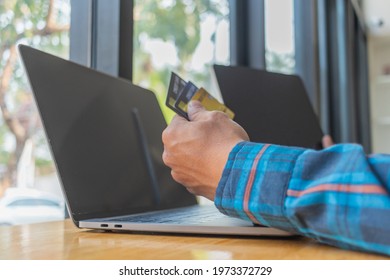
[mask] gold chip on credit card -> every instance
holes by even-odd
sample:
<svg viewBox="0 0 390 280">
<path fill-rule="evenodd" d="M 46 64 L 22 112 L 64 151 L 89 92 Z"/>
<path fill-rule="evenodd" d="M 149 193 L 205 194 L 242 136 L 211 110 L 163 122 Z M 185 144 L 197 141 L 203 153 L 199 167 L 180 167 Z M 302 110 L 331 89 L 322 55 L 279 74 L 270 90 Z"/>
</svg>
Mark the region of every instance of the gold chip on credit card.
<svg viewBox="0 0 390 280">
<path fill-rule="evenodd" d="M 232 111 L 227 107 L 216 99 L 203 88 L 200 88 L 193 96 L 190 100 L 196 100 L 200 102 L 206 110 L 211 111 L 221 111 L 225 113 L 229 116 L 230 119 L 233 119 L 235 115 L 233 111 Z"/>
</svg>

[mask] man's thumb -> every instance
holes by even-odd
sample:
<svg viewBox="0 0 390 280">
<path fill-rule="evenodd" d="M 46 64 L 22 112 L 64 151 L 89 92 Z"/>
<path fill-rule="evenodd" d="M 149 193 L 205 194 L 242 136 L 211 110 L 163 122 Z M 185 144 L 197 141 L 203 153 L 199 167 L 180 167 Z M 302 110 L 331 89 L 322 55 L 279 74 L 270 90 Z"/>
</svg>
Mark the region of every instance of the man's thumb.
<svg viewBox="0 0 390 280">
<path fill-rule="evenodd" d="M 199 118 L 199 114 L 205 111 L 205 109 L 199 101 L 190 101 L 190 102 L 188 105 L 188 114 L 189 118 L 191 121 L 196 119 Z"/>
</svg>

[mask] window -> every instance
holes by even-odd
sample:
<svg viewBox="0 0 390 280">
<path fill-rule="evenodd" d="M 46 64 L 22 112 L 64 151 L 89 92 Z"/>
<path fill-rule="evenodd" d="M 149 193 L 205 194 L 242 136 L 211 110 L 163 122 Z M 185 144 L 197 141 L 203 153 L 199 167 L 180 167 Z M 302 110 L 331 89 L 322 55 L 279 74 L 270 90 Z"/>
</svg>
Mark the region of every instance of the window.
<svg viewBox="0 0 390 280">
<path fill-rule="evenodd" d="M 228 64 L 230 59 L 229 50 L 229 9 L 228 0 L 219 1 L 215 0 L 172 0 L 156 1 L 150 0 L 144 1 L 136 0 L 134 10 L 134 61 L 133 65 L 134 83 L 150 89 L 156 93 L 160 103 L 164 104 L 171 70 L 176 72 L 185 79 L 205 88 L 215 95 L 216 89 L 210 74 L 212 63 Z M 173 114 L 170 110 L 162 106 L 163 113 L 168 121 L 172 118 Z"/>
<path fill-rule="evenodd" d="M 294 49 L 294 0 L 265 0 L 265 30 L 266 52 L 266 66 L 268 71 L 279 72 L 289 74 L 294 73 L 295 64 Z"/>
<path fill-rule="evenodd" d="M 69 38 L 68 33 L 70 22 L 70 0 L 34 0 L 30 1 L 16 0 L 3 0 L 0 4 L 0 105 L 1 109 L 0 120 L 0 197 L 7 196 L 6 189 L 21 188 L 34 188 L 44 192 L 50 192 L 60 195 L 60 191 L 58 181 L 39 118 L 31 93 L 27 84 L 25 73 L 18 59 L 17 44 L 23 43 L 66 58 L 69 52 Z"/>
</svg>

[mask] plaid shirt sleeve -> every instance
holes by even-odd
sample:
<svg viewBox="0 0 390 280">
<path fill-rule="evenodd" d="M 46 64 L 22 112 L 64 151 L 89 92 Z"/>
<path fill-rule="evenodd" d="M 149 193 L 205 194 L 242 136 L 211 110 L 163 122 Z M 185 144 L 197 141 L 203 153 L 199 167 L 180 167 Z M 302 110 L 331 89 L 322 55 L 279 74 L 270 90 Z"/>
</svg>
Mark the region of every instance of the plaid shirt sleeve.
<svg viewBox="0 0 390 280">
<path fill-rule="evenodd" d="M 366 156 L 361 146 L 352 144 L 335 145 L 322 151 L 273 145 L 241 142 L 231 151 L 216 193 L 215 204 L 222 213 L 306 236 L 328 244 L 344 248 L 382 253 L 390 255 L 390 155 L 378 155 Z"/>
</svg>

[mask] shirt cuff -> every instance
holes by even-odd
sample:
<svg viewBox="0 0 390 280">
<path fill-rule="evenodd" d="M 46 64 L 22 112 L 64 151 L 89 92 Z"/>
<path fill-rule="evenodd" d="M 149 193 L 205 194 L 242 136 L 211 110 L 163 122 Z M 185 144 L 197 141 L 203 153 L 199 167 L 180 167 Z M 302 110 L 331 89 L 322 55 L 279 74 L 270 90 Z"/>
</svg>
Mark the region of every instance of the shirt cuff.
<svg viewBox="0 0 390 280">
<path fill-rule="evenodd" d="M 275 145 L 251 143 L 252 142 L 241 142 L 234 147 L 230 154 L 217 189 L 214 202 L 217 208 L 226 215 L 245 219 L 255 223 L 277 228 L 292 232 L 298 231 L 288 219 L 285 214 L 285 199 L 290 179 L 298 156 L 303 153 L 306 149 L 286 147 Z"/>
</svg>

